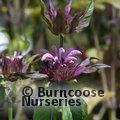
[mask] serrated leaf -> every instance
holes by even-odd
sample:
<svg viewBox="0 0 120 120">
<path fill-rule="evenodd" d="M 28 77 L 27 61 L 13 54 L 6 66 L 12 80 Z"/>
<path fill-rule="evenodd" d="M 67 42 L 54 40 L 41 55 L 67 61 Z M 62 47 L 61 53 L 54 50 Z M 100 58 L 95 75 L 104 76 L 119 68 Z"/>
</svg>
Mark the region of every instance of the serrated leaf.
<svg viewBox="0 0 120 120">
<path fill-rule="evenodd" d="M 73 120 L 85 120 L 88 114 L 87 105 L 85 101 L 81 98 L 80 99 L 81 105 L 79 106 L 75 106 L 71 107 L 73 106 L 70 107 L 71 109 Z"/>
<path fill-rule="evenodd" d="M 94 8 L 94 4 L 93 0 L 91 0 L 90 3 L 87 8 L 84 15 L 83 16 L 80 21 L 78 28 L 83 28 L 88 26 L 90 22 L 92 14 L 93 14 Z"/>
<path fill-rule="evenodd" d="M 70 107 L 68 106 L 64 106 L 63 104 L 62 109 L 62 120 L 74 120 L 72 118 L 72 114 L 70 110 Z"/>
<path fill-rule="evenodd" d="M 83 18 L 81 22 L 82 23 L 88 23 L 89 24 L 92 14 L 94 10 L 94 4 L 93 0 L 91 0 L 90 3 L 87 8 Z"/>
</svg>

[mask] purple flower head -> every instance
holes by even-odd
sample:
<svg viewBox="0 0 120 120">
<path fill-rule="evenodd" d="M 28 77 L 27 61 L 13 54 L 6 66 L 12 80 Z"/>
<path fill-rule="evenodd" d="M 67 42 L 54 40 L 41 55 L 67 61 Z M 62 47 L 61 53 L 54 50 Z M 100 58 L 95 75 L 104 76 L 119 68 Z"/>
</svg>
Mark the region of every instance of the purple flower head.
<svg viewBox="0 0 120 120">
<path fill-rule="evenodd" d="M 14 54 L 12 58 L 11 58 L 8 56 L 3 56 L 2 59 L 2 74 L 4 77 L 5 78 L 9 80 L 12 80 L 12 81 L 16 80 L 15 76 L 13 80 L 13 77 L 13 76 L 24 75 L 26 71 L 24 70 L 25 64 L 23 61 L 23 56 L 20 55 L 16 52 L 14 52 Z"/>
<path fill-rule="evenodd" d="M 81 30 L 89 25 L 90 19 L 93 12 L 94 7 L 93 2 L 93 0 L 91 0 L 90 4 L 89 5 L 83 14 L 82 14 L 79 12 L 77 12 L 72 15 L 71 12 L 71 8 L 72 0 L 69 0 L 69 3 L 63 8 L 56 9 L 53 4 L 52 0 L 48 0 L 48 2 L 46 3 L 43 2 L 44 0 L 41 3 L 42 9 L 42 13 L 43 17 L 47 24 L 48 24 L 49 28 L 52 32 L 53 33 L 57 35 L 64 34 L 69 34 L 75 32 L 80 32 Z M 45 9 L 47 10 L 44 10 Z"/>
<path fill-rule="evenodd" d="M 91 63 L 91 59 L 87 57 L 88 58 L 85 58 L 85 54 L 82 52 L 81 51 L 70 48 L 71 49 L 66 50 L 63 48 L 58 48 L 55 46 L 52 47 L 53 54 L 49 53 L 47 50 L 41 49 L 40 52 L 42 56 L 41 60 L 43 64 L 42 65 L 41 70 L 40 68 L 40 73 L 46 74 L 49 78 L 50 81 L 62 81 L 69 80 L 73 79 L 77 77 L 82 73 L 88 73 L 95 72 L 98 68 L 107 67 L 108 67 L 106 64 L 106 66 L 103 64 L 95 64 Z"/>
</svg>

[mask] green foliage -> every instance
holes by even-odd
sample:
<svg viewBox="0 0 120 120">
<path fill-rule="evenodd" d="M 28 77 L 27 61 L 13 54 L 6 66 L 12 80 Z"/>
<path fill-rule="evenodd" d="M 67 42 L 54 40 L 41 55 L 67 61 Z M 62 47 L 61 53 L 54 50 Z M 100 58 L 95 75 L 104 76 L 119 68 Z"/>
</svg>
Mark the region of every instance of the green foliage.
<svg viewBox="0 0 120 120">
<path fill-rule="evenodd" d="M 68 103 L 66 107 L 64 103 L 63 102 L 62 106 L 45 106 L 43 107 L 39 106 L 34 108 L 34 113 L 33 120 L 43 120 L 43 117 L 46 120 L 85 120 L 85 118 L 86 118 L 88 114 L 87 105 L 83 98 L 79 97 L 81 98 L 70 98 L 76 100 L 76 99 L 80 99 L 80 103 L 82 103 L 78 106 L 76 105 L 72 106 L 71 107 Z M 76 87 L 77 84 L 74 84 L 74 82 L 69 82 L 67 81 L 63 83 L 59 83 L 55 82 L 50 84 L 46 89 L 51 90 L 59 90 L 63 89 L 67 91 L 67 90 L 76 89 L 74 90 L 78 89 Z M 62 98 L 60 97 L 61 98 L 57 97 L 54 97 L 58 100 Z M 52 98 L 49 99 L 52 100 Z"/>
<path fill-rule="evenodd" d="M 64 106 L 63 104 L 62 109 L 62 120 L 73 120 L 71 111 L 69 105 L 68 106 Z"/>
<path fill-rule="evenodd" d="M 48 107 L 36 107 L 34 110 L 33 120 L 59 120 L 57 119 L 58 115 L 57 117 L 57 113 L 56 109 Z"/>
<path fill-rule="evenodd" d="M 79 106 L 71 107 L 71 109 L 73 120 L 85 120 L 88 114 L 87 105 L 83 99 L 81 97 L 80 101 L 81 99 L 81 104 L 79 108 Z"/>
<path fill-rule="evenodd" d="M 74 106 L 72 107 L 68 105 L 69 106 L 64 106 L 64 105 L 60 107 L 56 107 L 58 108 L 51 106 L 53 107 L 43 107 L 39 106 L 34 109 L 34 113 L 33 120 L 58 120 L 59 117 L 59 120 L 85 120 L 88 114 L 87 109 L 87 105 L 83 99 L 81 98 L 80 97 L 81 103 L 81 105 L 79 106 Z M 60 117 L 62 114 L 62 118 Z"/>
<path fill-rule="evenodd" d="M 93 0 L 91 0 L 87 8 L 83 17 L 80 22 L 81 26 L 88 26 L 90 22 L 92 14 L 93 14 L 94 7 L 94 3 Z"/>
</svg>

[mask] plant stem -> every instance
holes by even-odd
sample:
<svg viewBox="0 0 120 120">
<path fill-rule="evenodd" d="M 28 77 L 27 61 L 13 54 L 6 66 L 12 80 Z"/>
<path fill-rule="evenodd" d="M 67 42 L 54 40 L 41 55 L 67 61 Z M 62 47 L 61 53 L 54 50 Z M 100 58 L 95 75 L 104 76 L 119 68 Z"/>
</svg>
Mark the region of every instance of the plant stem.
<svg viewBox="0 0 120 120">
<path fill-rule="evenodd" d="M 117 44 L 116 40 L 119 40 L 119 36 L 118 38 L 119 34 L 118 31 L 116 27 L 117 26 L 111 26 L 111 49 L 113 57 L 112 55 L 111 73 L 111 89 L 113 93 L 114 91 L 114 96 L 112 98 L 112 102 L 111 100 L 112 104 L 112 107 L 110 111 L 110 115 L 109 116 L 110 120 L 116 120 L 116 74 L 115 76 L 116 72 L 116 65 L 115 64 L 117 59 L 116 52 L 116 44 Z M 113 6 L 112 8 L 112 19 L 117 19 L 117 12 L 115 8 Z"/>
<path fill-rule="evenodd" d="M 13 113 L 12 104 L 12 100 L 10 96 L 8 99 L 8 118 L 9 120 L 13 120 Z"/>
<path fill-rule="evenodd" d="M 116 113 L 115 109 L 113 110 L 112 108 L 109 112 L 109 120 L 116 120 Z"/>
<path fill-rule="evenodd" d="M 101 50 L 99 40 L 97 33 L 96 34 L 94 27 L 94 23 L 92 29 L 94 40 L 95 45 L 97 52 L 98 56 L 100 60 L 102 59 L 101 56 Z M 100 70 L 101 77 L 102 81 L 103 89 L 104 87 L 105 92 L 108 92 L 108 90 L 107 80 L 104 68 L 103 70 Z"/>
<path fill-rule="evenodd" d="M 60 35 L 60 47 L 63 47 L 64 42 L 64 38 L 63 35 Z"/>
</svg>

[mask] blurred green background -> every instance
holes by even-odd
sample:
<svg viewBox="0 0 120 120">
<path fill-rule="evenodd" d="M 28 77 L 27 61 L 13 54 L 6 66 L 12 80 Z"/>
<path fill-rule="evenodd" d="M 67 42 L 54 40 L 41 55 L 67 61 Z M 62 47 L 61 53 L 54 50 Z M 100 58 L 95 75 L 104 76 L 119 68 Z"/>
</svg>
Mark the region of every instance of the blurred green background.
<svg viewBox="0 0 120 120">
<path fill-rule="evenodd" d="M 85 88 L 92 89 L 94 88 L 99 89 L 104 89 L 106 93 L 105 97 L 102 99 L 86 99 L 89 105 L 88 107 L 89 111 L 89 115 L 88 120 L 114 120 L 112 116 L 116 115 L 116 119 L 120 120 L 120 0 L 95 0 L 95 8 L 93 16 L 89 27 L 84 29 L 81 33 L 74 33 L 65 37 L 65 44 L 64 46 L 66 49 L 72 47 L 86 52 L 87 56 L 96 57 L 103 61 L 106 64 L 110 65 L 111 67 L 110 69 L 106 69 L 92 74 L 82 75 L 78 78 L 79 84 L 81 88 Z M 41 10 L 40 4 L 40 0 L 0 0 L 0 53 L 4 52 L 6 54 L 12 55 L 14 51 L 21 51 L 25 55 L 30 56 L 35 53 L 37 49 L 44 48 L 49 49 L 53 44 L 59 46 L 59 37 L 52 34 L 47 27 L 47 26 L 42 20 L 40 12 Z M 89 0 L 73 0 L 72 8 L 78 10 L 84 9 Z M 69 0 L 54 0 L 57 7 L 65 5 Z M 104 108 L 102 102 L 107 99 L 109 100 L 108 105 Z M 2 87 L 0 91 L 1 93 L 0 98 L 2 98 Z M 114 93 L 114 95 L 110 94 Z"/>
</svg>

